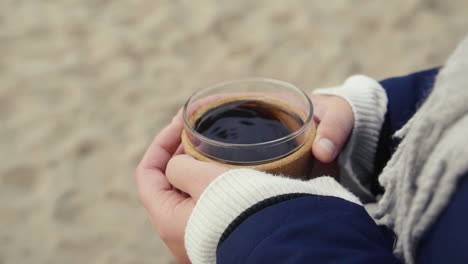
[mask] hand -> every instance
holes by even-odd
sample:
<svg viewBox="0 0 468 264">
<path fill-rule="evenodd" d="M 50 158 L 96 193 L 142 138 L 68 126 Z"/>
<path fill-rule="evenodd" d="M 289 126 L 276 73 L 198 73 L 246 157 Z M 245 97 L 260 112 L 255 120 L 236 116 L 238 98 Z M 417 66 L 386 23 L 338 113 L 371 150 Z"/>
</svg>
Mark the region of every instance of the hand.
<svg viewBox="0 0 468 264">
<path fill-rule="evenodd" d="M 315 141 L 312 147 L 312 151 L 315 158 L 324 163 L 330 163 L 335 160 L 347 141 L 350 135 L 354 125 L 354 116 L 352 108 L 347 101 L 340 97 L 331 95 L 312 95 L 311 98 L 314 108 L 314 120 L 317 124 L 317 132 Z"/>
<path fill-rule="evenodd" d="M 196 160 L 190 156 L 184 155 L 180 137 L 183 126 L 181 115 L 179 113 L 173 120 L 153 141 L 136 170 L 136 183 L 139 195 L 149 215 L 152 224 L 179 263 L 190 263 L 184 247 L 184 234 L 187 223 L 196 202 L 205 188 L 218 176 L 229 169 L 225 167 Z"/>
</svg>

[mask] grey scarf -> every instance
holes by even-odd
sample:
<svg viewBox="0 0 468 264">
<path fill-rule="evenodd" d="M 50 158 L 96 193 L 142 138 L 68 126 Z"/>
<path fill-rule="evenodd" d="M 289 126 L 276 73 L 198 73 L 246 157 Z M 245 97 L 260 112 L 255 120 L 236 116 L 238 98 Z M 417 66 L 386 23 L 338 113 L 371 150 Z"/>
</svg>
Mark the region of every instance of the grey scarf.
<svg viewBox="0 0 468 264">
<path fill-rule="evenodd" d="M 379 207 L 374 217 L 383 221 L 386 225 L 394 230 L 398 238 L 395 249 L 395 254 L 408 264 L 414 264 L 414 254 L 421 236 L 435 221 L 447 204 L 456 188 L 459 178 L 468 171 L 468 37 L 459 45 L 437 77 L 435 85 L 432 92 L 414 116 L 395 136 L 403 139 L 401 143 L 379 178 L 381 185 L 385 188 L 385 192 L 378 205 Z"/>
</svg>

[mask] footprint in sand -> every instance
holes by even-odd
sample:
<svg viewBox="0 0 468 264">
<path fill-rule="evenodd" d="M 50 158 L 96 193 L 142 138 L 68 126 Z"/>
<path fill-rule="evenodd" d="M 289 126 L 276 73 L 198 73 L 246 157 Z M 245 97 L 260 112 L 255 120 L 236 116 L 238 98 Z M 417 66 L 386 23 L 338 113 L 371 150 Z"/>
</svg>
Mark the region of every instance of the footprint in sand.
<svg viewBox="0 0 468 264">
<path fill-rule="evenodd" d="M 83 201 L 80 197 L 79 193 L 75 190 L 72 189 L 67 191 L 60 196 L 57 200 L 54 209 L 53 216 L 58 222 L 63 223 L 69 223 L 75 220 L 79 215 L 82 211 L 85 206 Z"/>
<path fill-rule="evenodd" d="M 36 190 L 40 182 L 40 176 L 39 178 L 40 170 L 37 168 L 32 166 L 26 165 L 22 165 L 8 169 L 3 173 L 0 174 L 0 189 L 2 193 L 6 193 L 19 196 L 32 193 Z"/>
</svg>

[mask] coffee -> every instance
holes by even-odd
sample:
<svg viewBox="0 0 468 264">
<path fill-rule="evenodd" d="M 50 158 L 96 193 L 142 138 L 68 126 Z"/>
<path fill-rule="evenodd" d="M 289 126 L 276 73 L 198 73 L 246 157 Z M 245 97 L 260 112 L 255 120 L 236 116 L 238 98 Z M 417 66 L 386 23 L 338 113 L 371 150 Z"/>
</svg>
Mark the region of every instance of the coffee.
<svg viewBox="0 0 468 264">
<path fill-rule="evenodd" d="M 246 98 L 227 102 L 213 107 L 207 110 L 196 119 L 193 126 L 196 131 L 207 138 L 220 142 L 232 144 L 259 144 L 272 141 L 286 137 L 303 126 L 304 122 L 300 116 L 291 110 L 280 104 L 280 101 L 262 100 L 257 98 L 251 99 Z M 251 149 L 231 148 L 227 152 L 219 148 L 200 147 L 204 149 L 205 154 L 218 159 L 224 160 L 228 163 L 233 162 L 258 162 L 286 156 L 294 151 L 298 146 L 298 142 L 294 140 L 290 140 L 284 143 L 273 145 L 266 149 L 252 147 Z"/>
<path fill-rule="evenodd" d="M 311 150 L 315 135 L 316 129 L 312 119 L 313 111 L 312 104 L 307 94 L 293 85 L 282 81 L 265 78 L 250 78 L 219 83 L 196 92 L 188 99 L 183 108 L 184 129 L 181 136 L 185 153 L 201 161 L 221 164 L 230 168 L 249 168 L 294 178 L 309 179 L 312 160 Z"/>
</svg>

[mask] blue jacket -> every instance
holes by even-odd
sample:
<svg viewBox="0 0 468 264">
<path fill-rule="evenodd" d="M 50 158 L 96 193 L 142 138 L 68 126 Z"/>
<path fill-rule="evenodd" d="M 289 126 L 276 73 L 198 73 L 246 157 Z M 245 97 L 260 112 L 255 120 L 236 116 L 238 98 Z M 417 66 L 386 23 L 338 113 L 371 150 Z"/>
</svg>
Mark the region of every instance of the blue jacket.
<svg viewBox="0 0 468 264">
<path fill-rule="evenodd" d="M 392 253 L 394 237 L 390 231 L 383 227 L 376 225 L 363 207 L 339 198 L 310 195 L 284 195 L 260 202 L 239 216 L 222 237 L 217 250 L 217 261 L 222 264 L 241 263 L 290 263 L 294 264 L 311 263 L 346 263 L 357 264 L 378 263 L 383 264 L 400 262 Z M 468 179 L 466 175 L 460 179 L 457 189 L 449 204 L 421 240 L 416 253 L 416 264 L 438 263 L 468 263 L 468 205 Z M 382 191 L 377 184 L 377 177 L 399 143 L 393 140 L 391 136 L 408 121 L 431 90 L 438 68 L 401 77 L 388 79 L 381 82 L 388 96 L 388 110 L 379 141 L 379 145 L 375 160 L 375 181 L 373 192 L 377 193 Z"/>
</svg>

